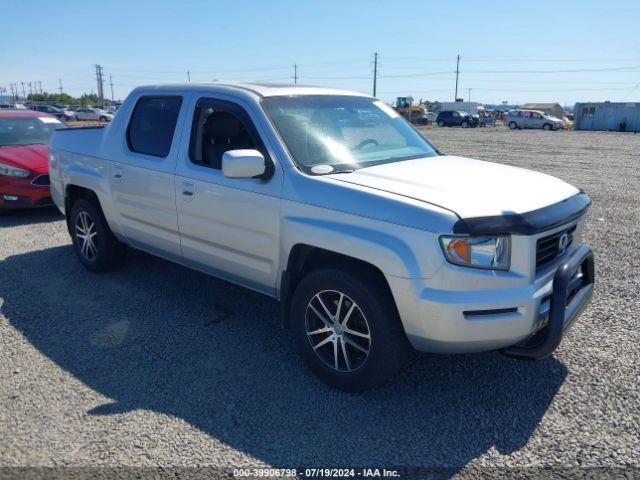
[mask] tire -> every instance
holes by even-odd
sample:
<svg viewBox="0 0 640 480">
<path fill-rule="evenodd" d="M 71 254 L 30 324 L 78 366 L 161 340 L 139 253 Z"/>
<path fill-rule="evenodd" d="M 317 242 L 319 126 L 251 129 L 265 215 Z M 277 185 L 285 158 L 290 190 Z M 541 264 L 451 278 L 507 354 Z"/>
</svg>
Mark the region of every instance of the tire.
<svg viewBox="0 0 640 480">
<path fill-rule="evenodd" d="M 546 131 L 548 131 L 552 130 L 552 125 L 547 123 L 546 122 L 543 126 L 543 129 Z"/>
<path fill-rule="evenodd" d="M 107 118 L 103 116 L 102 115 L 99 119 L 99 121 L 103 122 L 107 122 Z"/>
<path fill-rule="evenodd" d="M 508 125 L 509 129 L 514 130 L 518 128 L 517 123 L 513 121 L 510 121 Z"/>
<path fill-rule="evenodd" d="M 291 303 L 291 322 L 299 352 L 314 373 L 324 382 L 337 389 L 352 392 L 363 391 L 383 383 L 393 376 L 405 363 L 410 347 L 395 307 L 387 289 L 375 281 L 363 281 L 364 276 L 340 270 L 324 269 L 313 271 L 301 280 L 294 293 Z M 323 309 L 318 296 L 332 314 L 341 306 L 337 324 Z M 353 343 L 360 347 L 355 349 Z M 323 321 L 318 314 L 324 316 Z"/>
<path fill-rule="evenodd" d="M 467 128 L 469 127 L 469 123 L 465 121 L 463 121 L 461 125 L 462 128 Z"/>
<path fill-rule="evenodd" d="M 89 270 L 95 272 L 104 272 L 112 269 L 120 264 L 124 258 L 126 246 L 117 240 L 111 231 L 102 212 L 95 202 L 84 198 L 74 201 L 69 218 L 69 228 L 75 251 L 83 265 Z M 86 243 L 81 236 L 90 234 L 91 242 Z"/>
<path fill-rule="evenodd" d="M 444 121 L 441 120 L 437 122 L 437 125 L 442 128 L 443 127 L 445 127 L 445 125 Z"/>
</svg>

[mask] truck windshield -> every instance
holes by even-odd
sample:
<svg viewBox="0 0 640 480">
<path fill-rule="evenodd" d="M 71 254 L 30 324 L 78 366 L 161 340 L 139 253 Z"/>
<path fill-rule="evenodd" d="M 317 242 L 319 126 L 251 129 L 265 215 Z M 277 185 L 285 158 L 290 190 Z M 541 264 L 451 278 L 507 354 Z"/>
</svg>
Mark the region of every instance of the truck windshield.
<svg viewBox="0 0 640 480">
<path fill-rule="evenodd" d="M 298 96 L 277 96 L 263 98 L 262 104 L 296 163 L 304 172 L 311 174 L 323 174 L 349 172 L 365 167 L 386 163 L 438 155 L 438 151 L 394 110 L 385 104 L 372 98 L 335 95 L 302 95 Z"/>
<path fill-rule="evenodd" d="M 54 118 L 50 117 L 29 117 L 27 118 L 0 118 L 0 147 L 19 145 L 47 144 L 54 131 L 60 128 L 66 127 L 67 125 Z"/>
</svg>

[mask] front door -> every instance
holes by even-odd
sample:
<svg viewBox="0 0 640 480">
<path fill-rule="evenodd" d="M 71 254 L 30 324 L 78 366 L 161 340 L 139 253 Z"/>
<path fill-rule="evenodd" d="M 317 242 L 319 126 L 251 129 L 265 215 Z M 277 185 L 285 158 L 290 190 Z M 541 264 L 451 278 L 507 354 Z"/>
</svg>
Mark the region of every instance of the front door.
<svg viewBox="0 0 640 480">
<path fill-rule="evenodd" d="M 178 161 L 175 186 L 179 228 L 183 255 L 186 262 L 197 268 L 242 285 L 270 294 L 274 294 L 278 265 L 282 174 L 279 168 L 270 168 L 273 174 L 270 178 L 233 179 L 224 177 L 221 169 L 224 152 L 236 149 L 255 149 L 261 151 L 271 167 L 273 163 L 263 141 L 245 108 L 237 103 L 219 99 L 199 98 L 191 112 L 192 123 L 189 142 L 184 141 Z"/>
<path fill-rule="evenodd" d="M 110 183 L 114 205 L 122 232 L 134 246 L 168 258 L 182 260 L 177 222 L 174 179 L 180 136 L 178 127 L 184 119 L 180 115 L 183 98 L 178 95 L 142 95 L 136 102 L 127 130 L 127 136 L 118 155 L 111 158 L 118 158 L 119 162 L 112 162 L 110 166 Z"/>
</svg>

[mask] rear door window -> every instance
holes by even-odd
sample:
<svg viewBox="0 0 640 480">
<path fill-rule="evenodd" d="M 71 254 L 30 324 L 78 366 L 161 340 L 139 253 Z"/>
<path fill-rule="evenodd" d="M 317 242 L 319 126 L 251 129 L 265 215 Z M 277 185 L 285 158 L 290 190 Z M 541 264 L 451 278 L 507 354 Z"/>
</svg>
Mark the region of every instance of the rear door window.
<svg viewBox="0 0 640 480">
<path fill-rule="evenodd" d="M 167 157 L 170 151 L 176 125 L 183 97 L 177 96 L 143 96 L 137 102 L 131 117 L 127 131 L 127 138 L 129 149 L 134 152 L 157 157 Z"/>
</svg>

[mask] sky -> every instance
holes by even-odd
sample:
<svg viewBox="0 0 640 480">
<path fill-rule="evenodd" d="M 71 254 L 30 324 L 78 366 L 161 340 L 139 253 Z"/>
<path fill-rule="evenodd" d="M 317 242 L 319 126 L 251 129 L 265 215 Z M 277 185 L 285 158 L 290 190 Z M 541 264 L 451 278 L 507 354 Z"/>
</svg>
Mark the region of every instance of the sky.
<svg viewBox="0 0 640 480">
<path fill-rule="evenodd" d="M 485 103 L 558 102 L 566 106 L 578 101 L 640 101 L 640 3 L 636 0 L 473 1 L 373 0 L 168 1 L 90 1 L 0 0 L 3 21 L 0 30 L 0 86 L 9 90 L 11 83 L 19 84 L 40 81 L 44 91 L 62 91 L 75 95 L 97 91 L 95 64 L 104 66 L 105 96 L 111 97 L 111 80 L 115 99 L 123 99 L 134 86 L 163 83 L 213 80 L 293 82 L 295 63 L 300 84 L 341 87 L 372 94 L 374 51 L 379 53 L 377 96 L 387 102 L 408 94 L 416 99 L 454 101 L 456 56 L 460 54 L 459 97 Z"/>
</svg>

